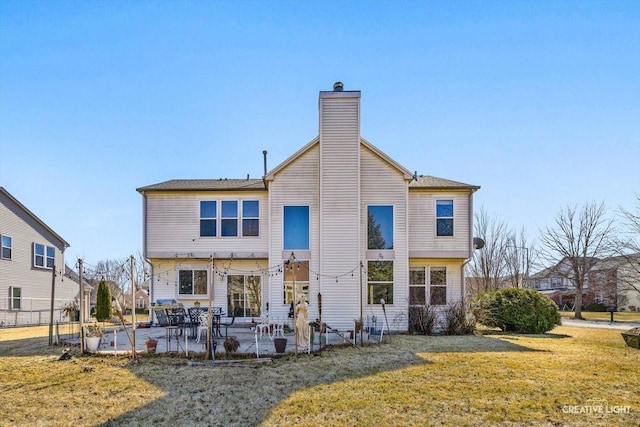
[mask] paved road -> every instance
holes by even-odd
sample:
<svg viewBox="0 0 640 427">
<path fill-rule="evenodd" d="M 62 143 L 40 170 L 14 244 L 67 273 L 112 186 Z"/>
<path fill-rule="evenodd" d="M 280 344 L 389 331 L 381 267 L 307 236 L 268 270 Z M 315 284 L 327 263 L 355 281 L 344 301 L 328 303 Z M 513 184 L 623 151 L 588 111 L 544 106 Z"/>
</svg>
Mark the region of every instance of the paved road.
<svg viewBox="0 0 640 427">
<path fill-rule="evenodd" d="M 566 326 L 574 326 L 585 327 L 600 328 L 615 329 L 626 330 L 630 329 L 634 327 L 640 327 L 640 322 L 615 322 L 611 323 L 608 321 L 597 321 L 581 320 L 566 318 L 562 318 L 562 324 Z"/>
</svg>

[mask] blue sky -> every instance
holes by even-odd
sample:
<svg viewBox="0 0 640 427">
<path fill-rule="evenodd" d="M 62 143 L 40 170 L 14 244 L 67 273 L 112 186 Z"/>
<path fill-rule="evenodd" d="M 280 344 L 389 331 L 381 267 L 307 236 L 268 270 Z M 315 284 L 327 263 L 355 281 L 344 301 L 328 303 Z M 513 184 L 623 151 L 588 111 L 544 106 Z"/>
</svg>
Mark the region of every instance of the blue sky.
<svg viewBox="0 0 640 427">
<path fill-rule="evenodd" d="M 343 81 L 347 90 L 361 90 L 361 135 L 411 171 L 483 186 L 475 197 L 475 209 L 483 208 L 535 237 L 563 206 L 603 200 L 612 210 L 620 206 L 631 209 L 640 187 L 640 2 L 636 1 L 367 1 L 338 2 L 242 1 L 108 1 L 0 1 L 0 184 L 70 243 L 66 262 L 72 266 L 79 256 L 92 265 L 102 259 L 125 257 L 142 250 L 142 202 L 135 188 L 176 178 L 262 177 L 262 150 L 267 150 L 271 169 L 318 134 L 317 92 L 331 89 L 334 81 Z"/>
</svg>

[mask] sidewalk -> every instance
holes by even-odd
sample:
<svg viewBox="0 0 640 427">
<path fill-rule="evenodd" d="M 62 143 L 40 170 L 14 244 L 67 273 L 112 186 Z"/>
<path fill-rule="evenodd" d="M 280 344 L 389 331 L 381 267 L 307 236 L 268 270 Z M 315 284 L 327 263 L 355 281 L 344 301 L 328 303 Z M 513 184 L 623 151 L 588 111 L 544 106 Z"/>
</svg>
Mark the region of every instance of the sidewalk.
<svg viewBox="0 0 640 427">
<path fill-rule="evenodd" d="M 562 325 L 569 326 L 587 327 L 596 328 L 627 330 L 636 327 L 640 327 L 640 322 L 630 322 L 614 321 L 612 324 L 610 321 L 600 320 L 583 320 L 567 318 L 562 318 Z"/>
</svg>

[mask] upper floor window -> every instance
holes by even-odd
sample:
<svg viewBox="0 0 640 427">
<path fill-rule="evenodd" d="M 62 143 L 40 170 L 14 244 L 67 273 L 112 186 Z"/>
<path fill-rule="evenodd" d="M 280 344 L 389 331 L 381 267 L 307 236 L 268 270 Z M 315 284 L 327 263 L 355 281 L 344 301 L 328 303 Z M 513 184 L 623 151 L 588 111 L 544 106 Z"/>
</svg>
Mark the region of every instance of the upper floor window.
<svg viewBox="0 0 640 427">
<path fill-rule="evenodd" d="M 382 260 L 380 261 L 368 261 L 367 270 L 368 281 L 367 286 L 368 304 L 381 304 L 382 298 L 386 304 L 393 304 L 393 294 L 394 266 L 393 261 Z"/>
<path fill-rule="evenodd" d="M 259 201 L 255 200 L 246 200 L 242 202 L 242 236 L 259 236 Z"/>
<path fill-rule="evenodd" d="M 2 234 L 1 239 L 1 251 L 0 256 L 2 259 L 6 259 L 11 260 L 12 258 L 12 238 L 8 236 Z"/>
<path fill-rule="evenodd" d="M 436 222 L 437 236 L 454 236 L 454 226 L 453 222 L 454 216 L 454 211 L 453 200 L 436 200 Z"/>
<path fill-rule="evenodd" d="M 34 243 L 34 267 L 48 268 L 50 269 L 54 267 L 55 259 L 55 248 L 50 246 Z"/>
<path fill-rule="evenodd" d="M 393 206 L 368 206 L 367 229 L 368 227 L 368 249 L 393 249 L 393 225 L 394 221 L 393 214 Z"/>
<path fill-rule="evenodd" d="M 200 237 L 215 237 L 217 234 L 217 201 L 200 201 Z"/>
<path fill-rule="evenodd" d="M 207 295 L 207 270 L 179 270 L 179 295 Z"/>
<path fill-rule="evenodd" d="M 284 206 L 283 240 L 284 238 L 283 247 L 284 250 L 309 250 L 309 206 Z"/>
<path fill-rule="evenodd" d="M 221 201 L 221 236 L 226 237 L 233 237 L 238 236 L 238 202 L 234 200 L 230 201 Z"/>
</svg>

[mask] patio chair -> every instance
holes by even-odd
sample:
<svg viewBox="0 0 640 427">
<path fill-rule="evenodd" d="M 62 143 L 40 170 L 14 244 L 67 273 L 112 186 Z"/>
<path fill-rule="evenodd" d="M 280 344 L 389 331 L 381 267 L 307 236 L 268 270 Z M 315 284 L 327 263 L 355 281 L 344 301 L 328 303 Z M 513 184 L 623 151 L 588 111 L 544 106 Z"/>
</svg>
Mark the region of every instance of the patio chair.
<svg viewBox="0 0 640 427">
<path fill-rule="evenodd" d="M 199 331 L 199 327 L 201 324 L 200 320 L 200 316 L 202 313 L 207 311 L 207 307 L 189 307 L 188 310 L 189 323 L 190 333 L 190 337 L 195 338 Z"/>
<path fill-rule="evenodd" d="M 263 338 L 262 337 L 263 331 L 265 331 L 269 336 L 270 332 L 270 328 L 269 317 L 267 313 L 264 313 L 261 317 L 261 321 L 256 326 L 256 331 L 259 335 L 259 339 Z"/>
<path fill-rule="evenodd" d="M 208 312 L 205 310 L 200 313 L 198 320 L 197 333 L 197 338 L 195 342 L 200 343 L 202 333 L 204 332 L 206 334 L 208 326 Z"/>
</svg>

